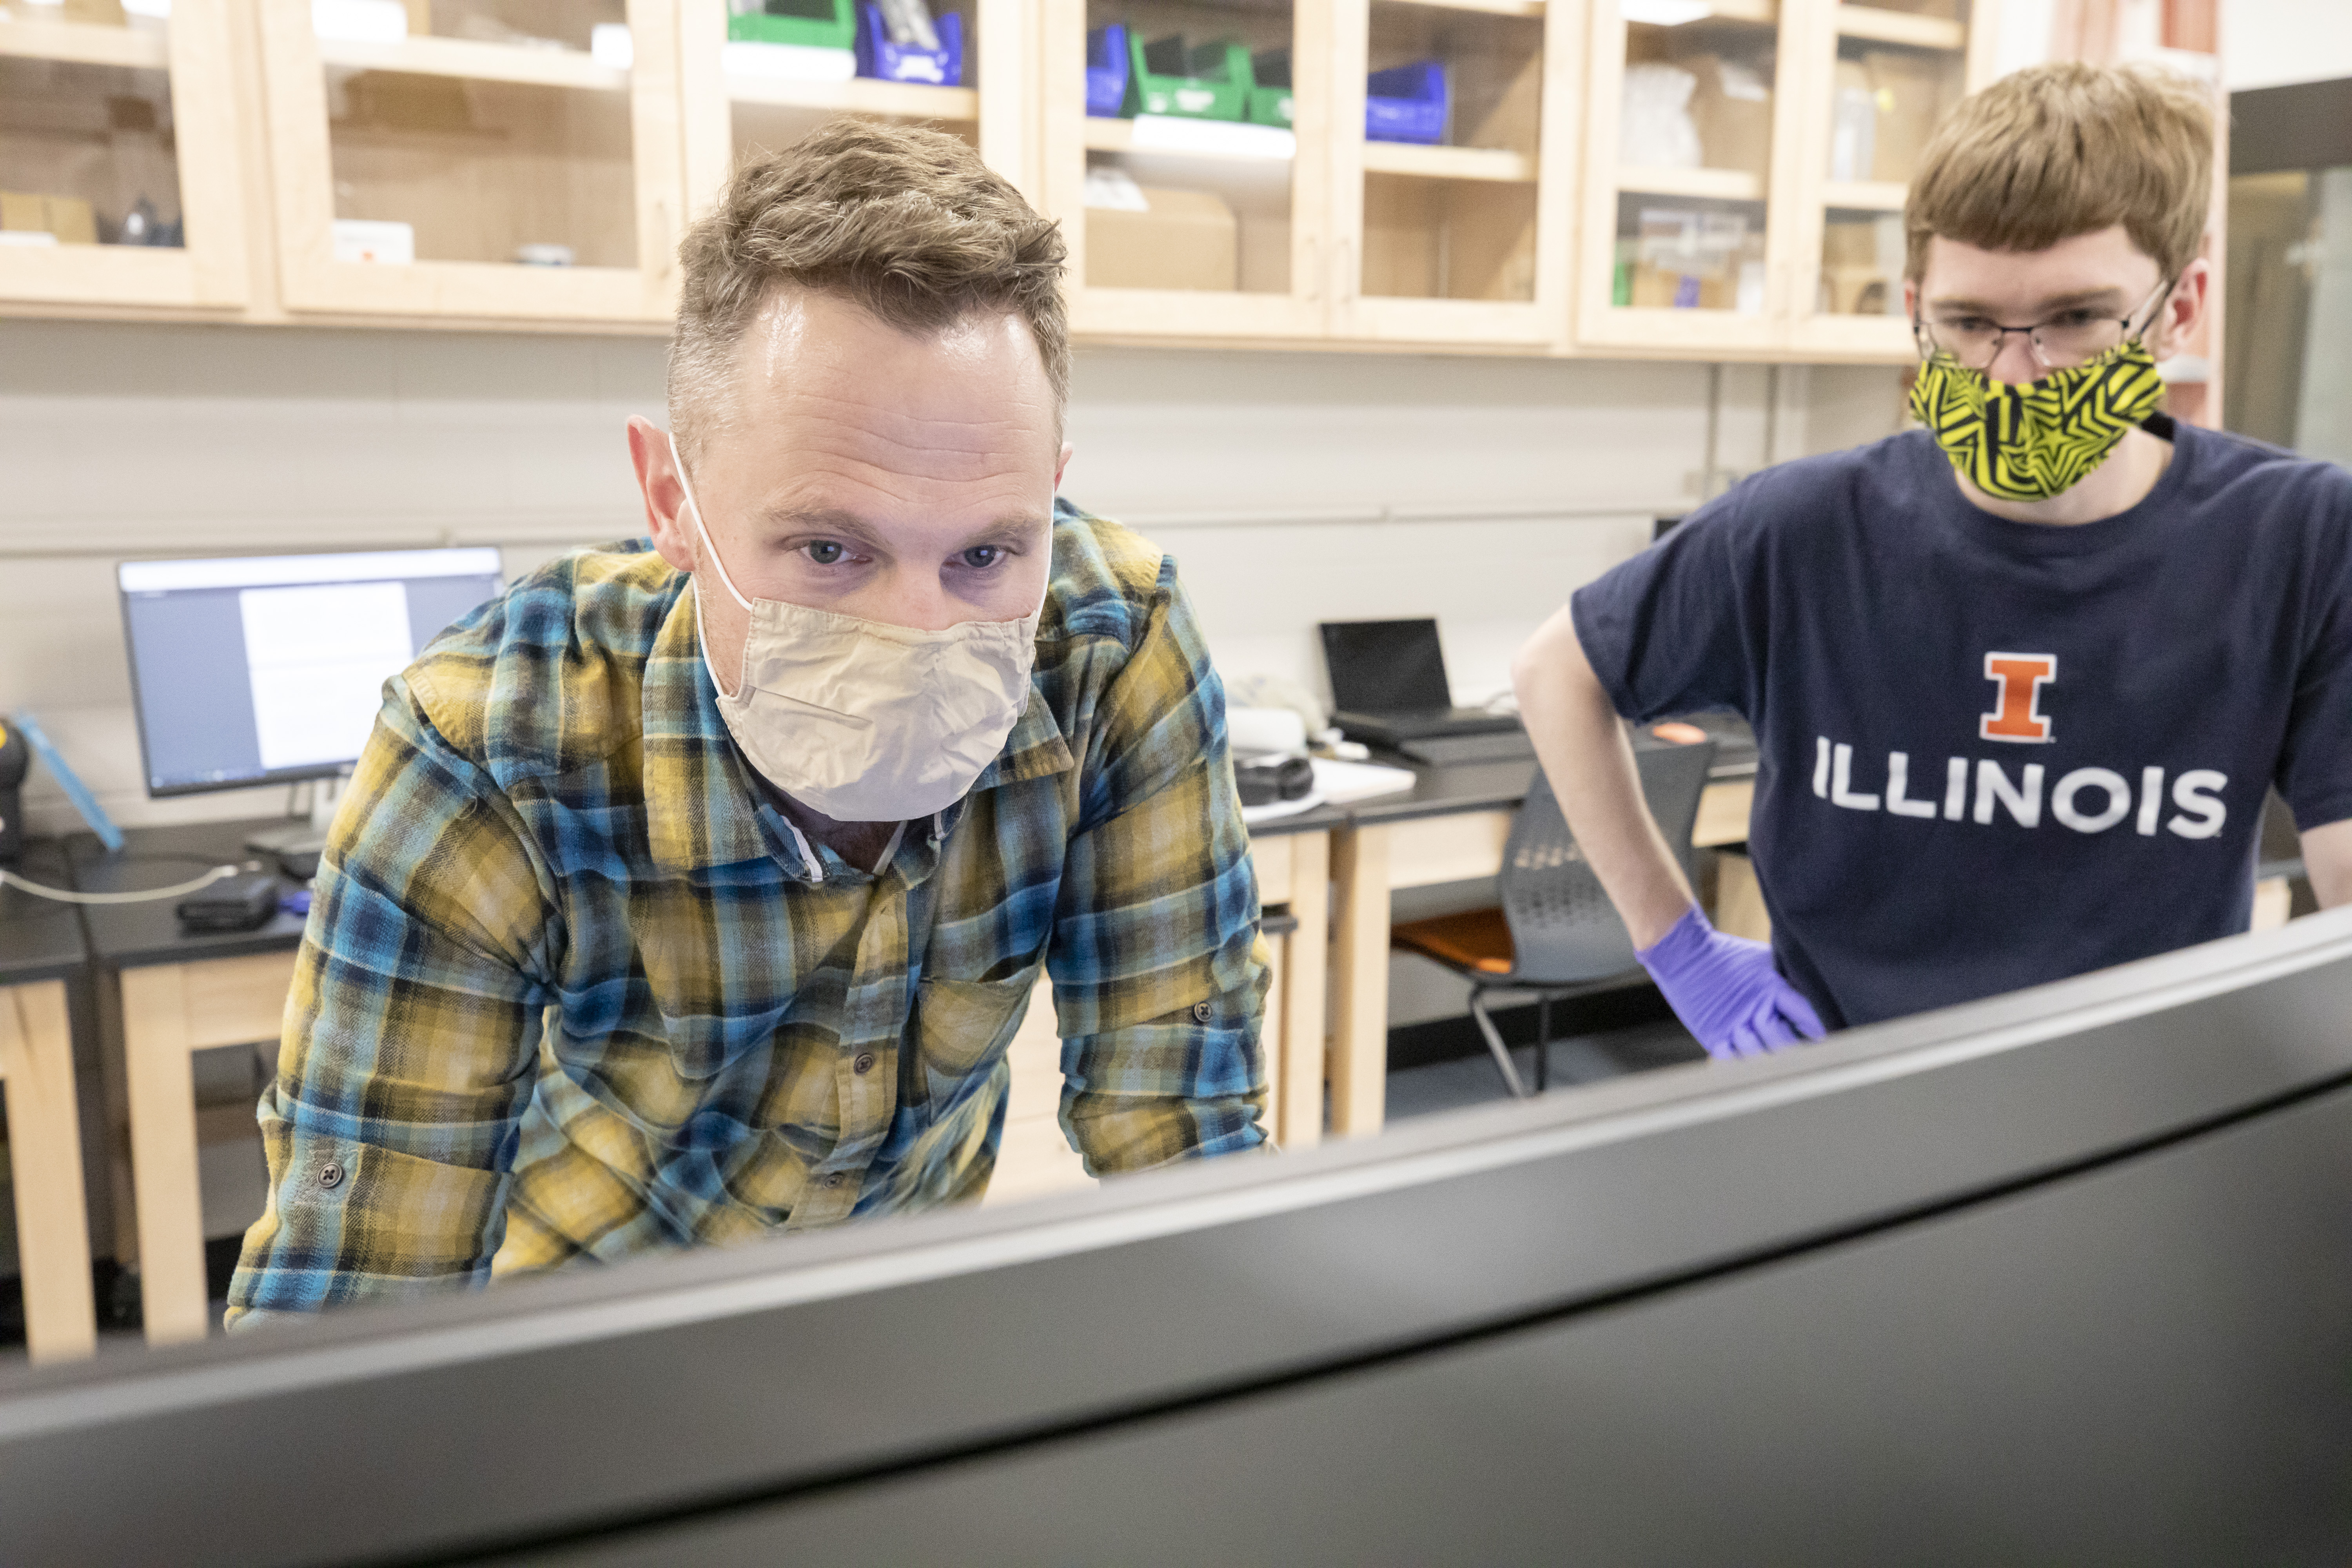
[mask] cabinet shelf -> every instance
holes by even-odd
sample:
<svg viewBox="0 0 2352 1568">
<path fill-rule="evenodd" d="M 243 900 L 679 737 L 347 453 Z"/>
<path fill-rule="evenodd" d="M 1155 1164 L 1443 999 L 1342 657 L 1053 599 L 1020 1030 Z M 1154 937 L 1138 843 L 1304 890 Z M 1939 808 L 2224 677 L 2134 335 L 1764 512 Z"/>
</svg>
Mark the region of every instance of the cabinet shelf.
<svg viewBox="0 0 2352 1568">
<path fill-rule="evenodd" d="M 1778 0 L 1622 0 L 1625 20 L 1632 24 L 1667 26 L 1728 22 L 1770 26 L 1778 23 Z"/>
<path fill-rule="evenodd" d="M 1537 159 L 1529 155 L 1507 150 L 1423 145 L 1369 141 L 1363 147 L 1364 172 L 1426 178 L 1530 184 L 1538 179 Z"/>
<path fill-rule="evenodd" d="M 980 110 L 977 89 L 885 81 L 866 77 L 829 81 L 796 81 L 731 74 L 726 79 L 728 98 L 738 103 L 755 103 L 831 111 L 853 111 L 901 120 L 976 121 Z"/>
<path fill-rule="evenodd" d="M 1547 0 L 1396 0 L 1396 3 L 1414 5 L 1426 7 L 1475 12 L 1484 14 L 1528 18 L 1540 18 L 1545 16 Z"/>
<path fill-rule="evenodd" d="M 1296 134 L 1277 128 L 1241 122 L 1139 115 L 1132 119 L 1085 118 L 1084 146 L 1090 151 L 1118 153 L 1145 153 L 1244 161 L 1286 161 L 1296 157 Z"/>
<path fill-rule="evenodd" d="M 1753 174 L 1733 170 L 1625 166 L 1618 171 L 1617 186 L 1621 192 L 1669 196 L 1738 201 L 1761 201 L 1764 195 L 1763 180 Z"/>
<path fill-rule="evenodd" d="M 1967 25 L 1957 21 L 1852 5 L 1840 5 L 1835 9 L 1836 32 L 1842 37 L 1939 50 L 1958 51 L 1967 47 Z"/>
<path fill-rule="evenodd" d="M 527 47 L 426 36 L 381 43 L 321 37 L 318 41 L 319 57 L 324 66 L 592 90 L 625 91 L 630 84 L 629 70 L 601 65 L 585 52 Z"/>
<path fill-rule="evenodd" d="M 1828 209 L 1881 212 L 1900 212 L 1906 205 L 1908 186 L 1903 182 L 1830 182 L 1822 187 L 1822 205 Z"/>
<path fill-rule="evenodd" d="M 136 69 L 163 69 L 168 68 L 168 43 L 164 33 L 121 27 L 62 23 L 28 23 L 0 20 L 0 56 Z"/>
</svg>

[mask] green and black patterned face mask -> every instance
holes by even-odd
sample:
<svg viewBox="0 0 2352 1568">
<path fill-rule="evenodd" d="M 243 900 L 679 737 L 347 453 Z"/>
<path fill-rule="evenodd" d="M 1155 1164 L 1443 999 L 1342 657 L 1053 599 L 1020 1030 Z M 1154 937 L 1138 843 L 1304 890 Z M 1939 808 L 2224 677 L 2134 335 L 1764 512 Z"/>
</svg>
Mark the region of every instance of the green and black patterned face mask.
<svg viewBox="0 0 2352 1568">
<path fill-rule="evenodd" d="M 2134 336 L 2080 365 L 2053 371 L 2041 379 L 2022 385 L 1995 383 L 1983 372 L 1967 369 L 1948 353 L 1935 353 L 1921 365 L 1909 402 L 1913 413 L 1935 437 L 1958 472 L 1988 495 L 2021 503 L 2046 500 L 2074 486 L 2105 461 L 2128 431 L 2156 413 L 2164 390 L 2153 356 L 2141 338 Z"/>
</svg>

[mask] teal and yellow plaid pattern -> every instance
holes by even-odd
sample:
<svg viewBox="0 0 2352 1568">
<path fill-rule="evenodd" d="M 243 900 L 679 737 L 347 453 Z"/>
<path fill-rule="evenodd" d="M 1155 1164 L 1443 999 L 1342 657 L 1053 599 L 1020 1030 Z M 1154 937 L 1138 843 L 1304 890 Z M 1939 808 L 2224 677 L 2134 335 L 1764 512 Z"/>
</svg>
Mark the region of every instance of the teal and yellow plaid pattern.
<svg viewBox="0 0 2352 1568">
<path fill-rule="evenodd" d="M 1061 510 L 1029 709 L 963 802 L 906 830 L 876 875 L 804 842 L 761 794 L 726 731 L 699 651 L 688 581 L 641 545 L 572 554 L 512 584 L 396 677 L 331 836 L 289 999 L 277 1078 L 259 1105 L 272 1191 L 231 1283 L 229 1318 L 406 1296 L 592 1258 L 607 1260 L 976 1198 L 986 1188 L 1004 1114 L 1009 1043 L 1042 963 L 1051 976 L 1063 1049 L 1062 1124 L 1094 1173 L 1122 1172 L 1260 1145 L 1265 1086 L 1257 1038 L 1266 977 L 1254 877 L 1226 747 L 1223 694 L 1171 563 L 1122 528 Z"/>
</svg>

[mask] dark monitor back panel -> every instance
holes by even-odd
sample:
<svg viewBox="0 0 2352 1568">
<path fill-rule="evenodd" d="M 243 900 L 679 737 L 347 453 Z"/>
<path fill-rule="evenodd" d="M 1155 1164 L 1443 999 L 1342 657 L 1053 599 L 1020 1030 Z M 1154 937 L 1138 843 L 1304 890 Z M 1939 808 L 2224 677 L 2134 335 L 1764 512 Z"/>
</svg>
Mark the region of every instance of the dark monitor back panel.
<svg viewBox="0 0 2352 1568">
<path fill-rule="evenodd" d="M 1888 1452 L 1857 1484 L 1911 1487 L 1908 1516 L 1969 1547 L 1993 1483 L 1928 1462 L 1946 1452 L 2006 1476 L 2004 1449 L 2054 1464 L 2038 1431 L 2067 1398 L 2160 1432 L 2153 1409 L 2232 1436 L 2277 1426 L 2188 1498 L 2305 1487 L 2297 1445 L 2340 1463 L 2347 1331 L 2299 1314 L 2346 1311 L 2345 1137 L 2264 1143 L 2352 1078 L 2352 910 L 2274 931 L 1841 1037 L 1776 1058 L 1688 1068 L 1402 1126 L 1382 1138 L 1171 1170 L 1023 1208 L 939 1215 L 509 1285 L 479 1297 L 367 1311 L 197 1346 L 0 1375 L 0 1562 L 273 1563 L 491 1561 L 499 1551 L 638 1550 L 660 1531 L 766 1529 L 762 1510 L 858 1507 L 1000 1466 L 1170 1464 L 1166 1497 L 1139 1471 L 1022 1471 L 1003 1483 L 1014 1529 L 1089 1531 L 1135 1521 L 1123 1552 L 972 1549 L 971 1561 L 1260 1560 L 1296 1542 L 1307 1561 L 1476 1561 L 1384 1520 L 1364 1535 L 1333 1511 L 1343 1482 L 1360 1506 L 1452 1510 L 1428 1531 L 1554 1531 L 1560 1516 L 1519 1495 L 1555 1450 L 1580 1468 L 1693 1445 L 1711 1508 L 1795 1534 L 1687 1561 L 1834 1562 L 1851 1537 L 1820 1531 L 1867 1502 L 1796 1466 L 1795 1454 Z M 2137 1429 L 2069 1462 L 2092 1497 L 2119 1476 L 2178 1484 Z M 929 1510 L 910 1501 L 875 1511 L 864 1561 L 928 1562 Z M 2067 1220 L 2073 1194 L 2137 1187 L 2144 1217 Z M 2158 1175 L 2206 1147 L 2268 1151 L 2169 1184 Z M 1224 1515 L 1200 1464 L 1265 1470 Z M 1974 1561 L 2162 1561 L 2161 1556 L 2017 1553 L 2004 1537 Z M 688 1535 L 657 1562 L 748 1561 Z M 2306 1489 L 2294 1529 L 2336 1507 L 2336 1492 Z M 1875 1342 L 1836 1301 L 1883 1304 Z M 1680 1507 L 1664 1480 L 1621 1506 Z M 1120 1496 L 1077 1496 L 1103 1475 L 1126 1477 Z M 1181 1512 L 1191 1534 L 1145 1536 Z"/>
<path fill-rule="evenodd" d="M 1444 710 L 1453 705 L 1434 619 L 1320 624 L 1319 630 L 1337 710 L 1367 714 Z"/>
<path fill-rule="evenodd" d="M 2352 1089 L 2302 1104 L 1906 1226 L 1330 1373 L 796 1496 L 575 1541 L 530 1560 L 582 1568 L 688 1564 L 968 1563 L 1596 1563 L 1628 1568 L 1725 1565 L 2341 1563 L 2352 1546 Z"/>
</svg>

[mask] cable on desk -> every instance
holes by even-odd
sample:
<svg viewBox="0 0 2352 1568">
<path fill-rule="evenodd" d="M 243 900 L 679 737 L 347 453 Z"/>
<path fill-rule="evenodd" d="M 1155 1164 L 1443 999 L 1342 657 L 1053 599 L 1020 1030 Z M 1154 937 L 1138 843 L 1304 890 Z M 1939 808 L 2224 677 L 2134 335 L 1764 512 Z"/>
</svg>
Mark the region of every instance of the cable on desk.
<svg viewBox="0 0 2352 1568">
<path fill-rule="evenodd" d="M 33 895 L 60 902 L 85 905 L 113 905 L 147 902 L 189 895 L 240 872 L 236 866 L 215 866 L 200 878 L 164 889 L 131 892 L 103 893 L 81 893 L 47 887 L 0 869 L 0 886 L 14 887 Z"/>
</svg>

